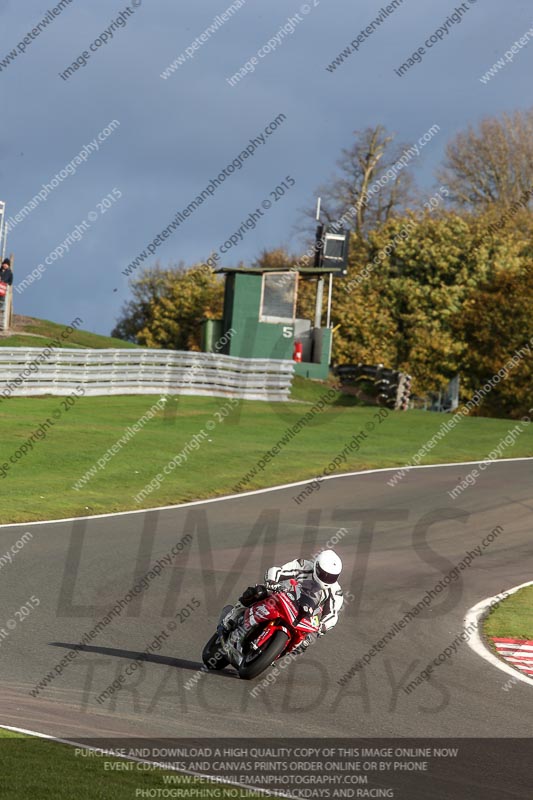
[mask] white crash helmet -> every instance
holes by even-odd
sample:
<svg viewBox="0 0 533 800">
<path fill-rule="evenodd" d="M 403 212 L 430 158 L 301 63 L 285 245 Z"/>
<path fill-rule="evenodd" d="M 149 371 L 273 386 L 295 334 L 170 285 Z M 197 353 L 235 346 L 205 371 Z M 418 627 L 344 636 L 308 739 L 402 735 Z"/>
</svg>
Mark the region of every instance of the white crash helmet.
<svg viewBox="0 0 533 800">
<path fill-rule="evenodd" d="M 342 570 L 342 562 L 339 556 L 332 550 L 324 550 L 319 554 L 315 560 L 313 568 L 313 576 L 316 581 L 322 588 L 326 588 L 335 583 L 338 579 Z"/>
</svg>

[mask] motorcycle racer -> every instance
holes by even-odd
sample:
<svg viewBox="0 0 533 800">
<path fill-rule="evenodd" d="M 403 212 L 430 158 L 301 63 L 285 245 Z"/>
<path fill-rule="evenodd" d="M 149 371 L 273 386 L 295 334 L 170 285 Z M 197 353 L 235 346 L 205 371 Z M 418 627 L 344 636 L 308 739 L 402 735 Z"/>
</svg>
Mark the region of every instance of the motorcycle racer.
<svg viewBox="0 0 533 800">
<path fill-rule="evenodd" d="M 294 559 L 280 567 L 272 566 L 265 572 L 264 585 L 248 587 L 235 605 L 223 619 L 219 626 L 219 631 L 222 635 L 232 630 L 243 610 L 257 600 L 262 599 L 270 593 L 279 589 L 283 581 L 295 580 L 300 584 L 311 581 L 315 584 L 319 593 L 319 603 L 322 614 L 318 636 L 322 636 L 337 624 L 339 612 L 344 602 L 342 590 L 338 581 L 342 568 L 341 558 L 333 550 L 324 550 L 312 559 Z M 311 642 L 309 635 L 294 652 L 304 652 Z"/>
</svg>

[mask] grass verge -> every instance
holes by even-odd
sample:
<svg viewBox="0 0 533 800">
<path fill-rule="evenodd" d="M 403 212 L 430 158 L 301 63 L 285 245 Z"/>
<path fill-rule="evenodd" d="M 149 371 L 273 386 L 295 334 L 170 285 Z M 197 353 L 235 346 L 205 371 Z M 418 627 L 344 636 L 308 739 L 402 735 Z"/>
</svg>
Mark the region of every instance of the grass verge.
<svg viewBox="0 0 533 800">
<path fill-rule="evenodd" d="M 202 797 L 215 797 L 226 800 L 242 797 L 273 800 L 272 797 L 214 783 L 191 779 L 187 781 L 180 773 L 157 768 L 149 769 L 146 764 L 100 755 L 88 756 L 77 755 L 74 747 L 55 742 L 0 729 L 0 748 L 2 768 L 2 798 L 6 800 L 72 800 L 98 800 L 102 799 L 125 800 L 143 796 L 142 790 L 162 790 L 153 792 L 152 797 L 165 796 L 162 791 L 169 792 L 168 797 Z M 127 740 L 118 740 L 117 748 L 128 748 Z"/>
<path fill-rule="evenodd" d="M 74 323 L 75 330 L 69 333 L 68 337 L 62 340 L 61 335 L 68 326 L 41 319 L 14 314 L 14 318 L 11 336 L 0 336 L 0 347 L 35 347 L 44 348 L 54 340 L 60 340 L 56 347 L 79 348 L 135 348 L 137 345 L 109 336 L 104 336 L 80 329 L 76 327 L 83 322 Z"/>
<path fill-rule="evenodd" d="M 330 473 L 362 469 L 406 465 L 421 446 L 428 442 L 445 420 L 442 415 L 420 411 L 396 412 L 354 406 L 351 399 L 337 393 L 329 403 L 279 448 L 279 452 L 260 468 L 260 459 L 298 423 L 327 391 L 327 386 L 295 382 L 295 401 L 279 403 L 243 401 L 231 408 L 226 399 L 170 396 L 164 411 L 158 412 L 122 445 L 121 439 L 159 398 L 154 396 L 81 397 L 67 409 L 64 397 L 14 398 L 0 402 L 0 485 L 2 492 L 0 522 L 18 522 L 120 511 L 171 504 L 313 478 L 330 468 Z M 441 463 L 484 459 L 517 422 L 506 420 L 466 418 L 433 447 L 421 463 Z M 523 431 L 503 453 L 504 457 L 533 456 L 533 425 L 523 425 Z M 180 464 L 164 476 L 163 469 L 181 452 Z M 341 458 L 340 454 L 356 436 L 358 445 Z M 140 503 L 134 498 L 147 486 L 153 487 Z M 470 469 L 458 467 L 454 482 Z M 337 467 L 327 467 L 338 456 Z M 490 466 L 479 479 L 490 473 Z"/>
<path fill-rule="evenodd" d="M 491 642 L 490 637 L 513 638 L 533 640 L 533 586 L 528 586 L 514 593 L 489 614 L 484 623 L 484 632 Z"/>
</svg>

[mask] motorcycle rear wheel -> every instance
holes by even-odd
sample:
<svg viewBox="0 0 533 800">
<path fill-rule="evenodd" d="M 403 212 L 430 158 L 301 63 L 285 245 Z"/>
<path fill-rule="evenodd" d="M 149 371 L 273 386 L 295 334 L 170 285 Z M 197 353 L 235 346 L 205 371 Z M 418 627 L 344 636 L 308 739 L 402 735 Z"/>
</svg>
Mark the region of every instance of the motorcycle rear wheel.
<svg viewBox="0 0 533 800">
<path fill-rule="evenodd" d="M 229 664 L 229 661 L 221 649 L 218 635 L 216 632 L 208 641 L 204 647 L 202 653 L 202 659 L 205 666 L 210 670 L 221 670 Z"/>
<path fill-rule="evenodd" d="M 287 645 L 289 638 L 284 631 L 277 630 L 268 641 L 265 647 L 256 655 L 251 653 L 239 667 L 239 676 L 244 679 L 248 680 L 256 678 L 260 674 L 283 652 Z"/>
</svg>

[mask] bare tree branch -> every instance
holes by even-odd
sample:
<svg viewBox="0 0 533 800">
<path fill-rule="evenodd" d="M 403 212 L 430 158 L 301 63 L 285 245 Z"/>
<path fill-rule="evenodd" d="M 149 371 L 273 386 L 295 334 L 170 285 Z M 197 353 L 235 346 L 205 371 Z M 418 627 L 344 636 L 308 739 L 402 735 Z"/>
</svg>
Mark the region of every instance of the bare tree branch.
<svg viewBox="0 0 533 800">
<path fill-rule="evenodd" d="M 466 132 L 461 132 L 447 145 L 445 166 L 438 172 L 439 181 L 448 186 L 451 192 L 450 200 L 461 208 L 468 210 L 481 210 L 494 205 L 506 208 L 517 201 L 533 188 L 533 109 L 485 119 L 480 123 L 477 130 L 470 126 Z"/>
</svg>

